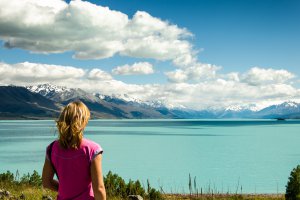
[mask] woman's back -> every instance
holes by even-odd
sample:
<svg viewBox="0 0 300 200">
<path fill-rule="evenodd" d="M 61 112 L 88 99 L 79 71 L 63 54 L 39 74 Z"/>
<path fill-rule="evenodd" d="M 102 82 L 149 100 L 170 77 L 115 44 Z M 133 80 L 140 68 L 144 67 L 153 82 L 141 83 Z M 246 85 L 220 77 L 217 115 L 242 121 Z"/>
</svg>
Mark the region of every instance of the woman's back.
<svg viewBox="0 0 300 200">
<path fill-rule="evenodd" d="M 90 117 L 90 112 L 84 103 L 78 101 L 69 103 L 62 111 L 56 123 L 58 130 L 58 140 L 52 143 L 47 147 L 45 163 L 44 164 L 42 178 L 43 186 L 50 189 L 58 192 L 57 200 L 61 200 L 106 200 L 106 194 L 102 172 L 102 154 L 102 148 L 95 142 L 83 138 L 83 132 L 87 124 Z M 57 173 L 59 181 L 54 179 L 54 173 Z"/>
<path fill-rule="evenodd" d="M 81 200 L 79 199 L 85 200 L 94 199 L 94 196 L 91 181 L 90 167 L 92 159 L 98 154 L 102 152 L 102 148 L 96 143 L 92 141 L 86 139 L 82 139 L 81 146 L 77 149 L 71 149 L 73 148 L 65 149 L 59 146 L 59 142 L 55 141 L 52 148 L 51 160 L 57 172 L 59 179 L 59 183 L 58 200 L 71 199 Z"/>
</svg>

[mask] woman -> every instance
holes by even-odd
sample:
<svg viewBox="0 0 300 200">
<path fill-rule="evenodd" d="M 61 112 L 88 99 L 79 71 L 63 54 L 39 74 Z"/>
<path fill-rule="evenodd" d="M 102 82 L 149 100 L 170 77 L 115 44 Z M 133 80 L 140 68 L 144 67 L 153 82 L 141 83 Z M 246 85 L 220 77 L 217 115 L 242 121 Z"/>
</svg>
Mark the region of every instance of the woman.
<svg viewBox="0 0 300 200">
<path fill-rule="evenodd" d="M 43 187 L 56 191 L 58 191 L 57 200 L 106 200 L 106 195 L 102 172 L 102 153 L 103 151 L 100 145 L 90 140 L 83 138 L 83 131 L 87 124 L 90 117 L 90 112 L 86 105 L 81 102 L 72 102 L 65 107 L 59 117 L 58 121 L 56 122 L 59 134 L 59 138 L 48 146 L 42 176 Z M 55 172 L 59 180 L 59 181 L 54 179 Z"/>
</svg>

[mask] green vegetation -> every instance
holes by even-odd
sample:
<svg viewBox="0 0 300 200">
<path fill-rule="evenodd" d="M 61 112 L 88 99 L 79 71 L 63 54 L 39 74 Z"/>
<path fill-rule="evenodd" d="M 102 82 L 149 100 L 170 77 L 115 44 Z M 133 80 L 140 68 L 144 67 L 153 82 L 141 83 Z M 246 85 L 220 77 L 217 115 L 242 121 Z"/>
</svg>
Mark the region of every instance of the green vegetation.
<svg viewBox="0 0 300 200">
<path fill-rule="evenodd" d="M 113 174 L 110 170 L 104 179 L 106 190 L 106 192 L 108 197 L 117 197 L 121 199 L 125 199 L 130 195 L 139 195 L 143 197 L 144 199 L 159 200 L 163 199 L 161 193 L 153 188 L 150 187 L 150 184 L 148 180 L 147 182 L 147 193 L 145 190 L 141 185 L 140 181 L 139 180 L 135 181 L 129 180 L 128 184 L 119 176 L 117 174 Z"/>
<path fill-rule="evenodd" d="M 15 175 L 9 171 L 5 172 L 7 173 L 1 173 L 0 176 L 0 189 L 4 190 L 9 191 L 11 195 L 7 196 L 3 195 L 1 199 L 22 199 L 26 198 L 24 199 L 37 200 L 41 200 L 43 196 L 49 196 L 53 198 L 54 200 L 56 196 L 55 192 L 50 191 L 42 188 L 41 176 L 35 170 L 32 175 L 28 174 L 24 175 L 20 178 L 19 176 L 18 170 Z"/>
<path fill-rule="evenodd" d="M 286 200 L 300 200 L 300 165 L 297 166 L 297 167 L 292 170 L 290 175 L 289 180 L 286 186 L 286 192 L 285 196 Z"/>
<path fill-rule="evenodd" d="M 253 195 L 247 194 L 242 195 L 230 194 L 219 194 L 215 195 L 207 194 L 199 195 L 198 197 L 193 195 L 192 196 L 188 195 L 182 195 L 178 194 L 176 195 L 164 195 L 164 198 L 167 200 L 210 200 L 284 200 L 284 196 L 282 195 L 265 195 L 261 194 Z"/>
<path fill-rule="evenodd" d="M 8 171 L 5 173 L 1 173 L 0 176 L 0 183 L 2 184 L 7 183 L 5 184 L 20 185 L 26 185 L 35 186 L 37 187 L 42 185 L 42 181 L 41 177 L 38 173 L 38 172 L 34 170 L 33 172 L 34 173 L 30 175 L 29 172 L 27 175 L 23 175 L 20 179 L 19 176 L 18 170 L 16 173 L 16 175 L 15 175 L 9 171 Z"/>
<path fill-rule="evenodd" d="M 195 200 L 276 200 L 284 200 L 284 195 L 264 195 L 260 194 L 256 195 L 246 194 L 226 194 L 202 193 L 202 187 L 200 193 L 197 189 L 196 177 L 193 180 L 189 174 L 189 184 L 190 194 L 163 194 L 150 186 L 148 179 L 146 188 L 142 187 L 140 181 L 135 181 L 129 180 L 127 184 L 121 177 L 115 174 L 110 171 L 104 178 L 108 200 L 124 200 L 128 198 L 128 195 L 140 195 L 146 200 L 188 200 L 186 199 Z M 35 171 L 31 174 L 27 174 L 19 177 L 18 171 L 15 175 L 9 171 L 5 173 L 0 173 L 0 189 L 8 191 L 11 193 L 10 197 L 0 196 L 0 199 L 6 200 L 11 199 L 18 199 L 41 200 L 43 196 L 48 196 L 55 200 L 58 193 L 42 188 L 41 176 Z M 293 171 L 297 171 L 298 175 L 298 182 L 299 180 L 299 171 L 300 167 L 298 166 L 298 171 L 294 169 Z"/>
<path fill-rule="evenodd" d="M 51 199 L 56 199 L 56 192 L 48 190 L 42 188 L 42 180 L 40 176 L 37 171 L 33 171 L 33 173 L 24 175 L 20 178 L 18 171 L 15 175 L 9 171 L 5 173 L 0 173 L 0 189 L 11 192 L 15 199 L 25 195 L 26 199 L 35 200 L 42 199 L 43 196 L 49 196 L 53 198 Z M 161 193 L 150 186 L 149 180 L 147 186 L 147 191 L 143 188 L 138 180 L 136 181 L 129 180 L 128 184 L 119 176 L 109 171 L 107 175 L 104 178 L 106 189 L 108 199 L 112 199 L 116 200 L 125 199 L 130 195 L 141 195 L 144 199 L 155 200 L 160 200 L 164 199 Z"/>
</svg>

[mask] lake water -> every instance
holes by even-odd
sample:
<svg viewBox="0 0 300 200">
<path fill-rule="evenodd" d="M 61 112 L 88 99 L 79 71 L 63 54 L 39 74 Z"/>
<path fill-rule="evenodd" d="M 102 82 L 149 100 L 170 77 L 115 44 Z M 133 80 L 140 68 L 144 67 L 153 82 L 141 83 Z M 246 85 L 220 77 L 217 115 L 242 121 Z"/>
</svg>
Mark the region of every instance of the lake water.
<svg viewBox="0 0 300 200">
<path fill-rule="evenodd" d="M 104 148 L 103 161 L 103 169 L 105 174 L 110 170 L 118 174 L 126 180 L 133 179 L 138 179 L 145 185 L 148 178 L 152 187 L 161 188 L 166 192 L 188 192 L 189 173 L 192 178 L 196 177 L 197 187 L 202 188 L 204 192 L 210 189 L 224 193 L 229 192 L 258 193 L 283 193 L 291 170 L 300 162 L 300 121 L 250 120 L 90 120 L 84 136 L 97 142 Z M 45 155 L 46 146 L 57 137 L 54 121 L 30 121 L 15 120 L 11 121 L 0 121 L 0 173 L 9 170 L 13 172 L 18 171 L 22 174 L 36 170 L 41 173 Z"/>
</svg>

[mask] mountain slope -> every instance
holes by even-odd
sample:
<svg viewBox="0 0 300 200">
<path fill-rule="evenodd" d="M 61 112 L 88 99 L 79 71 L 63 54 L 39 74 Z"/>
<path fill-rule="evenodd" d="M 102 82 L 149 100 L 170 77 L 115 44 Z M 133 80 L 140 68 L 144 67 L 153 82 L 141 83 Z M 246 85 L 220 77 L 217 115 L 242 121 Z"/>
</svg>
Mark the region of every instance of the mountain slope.
<svg viewBox="0 0 300 200">
<path fill-rule="evenodd" d="M 267 107 L 257 112 L 257 116 L 260 116 L 264 118 L 298 118 L 299 115 L 300 117 L 300 104 L 295 102 L 289 101 L 288 102 L 284 102 L 280 104 Z"/>
<path fill-rule="evenodd" d="M 0 86 L 0 118 L 9 118 L 13 117 L 22 118 L 39 118 L 43 117 L 47 118 L 56 116 L 58 115 L 59 105 L 52 101 L 39 94 L 30 91 L 23 87 L 11 86 Z"/>
<path fill-rule="evenodd" d="M 125 99 L 121 96 L 115 95 L 109 96 L 97 93 L 91 94 L 80 89 L 68 88 L 46 84 L 24 88 L 25 87 L 9 86 L 0 86 L 0 118 L 52 118 L 58 115 L 61 108 L 70 102 L 79 100 L 85 103 L 91 111 L 92 118 L 104 118 L 108 119 L 115 118 L 126 118 L 130 119 L 135 118 L 172 118 L 195 119 L 217 119 L 238 118 L 265 119 L 288 118 L 300 118 L 300 104 L 295 102 L 290 101 L 277 105 L 273 105 L 260 110 L 254 105 L 243 106 L 239 105 L 231 106 L 227 108 L 215 110 L 213 109 L 199 110 L 195 110 L 184 108 L 169 108 L 160 103 L 154 102 L 143 102 L 125 95 Z"/>
<path fill-rule="evenodd" d="M 98 93 L 92 94 L 93 93 L 88 93 L 80 89 L 68 88 L 56 86 L 48 84 L 42 84 L 44 85 L 32 86 L 26 87 L 31 91 L 42 95 L 47 98 L 51 100 L 59 103 L 66 106 L 70 102 L 79 100 L 85 103 L 89 108 L 91 112 L 93 118 L 156 118 L 172 118 L 176 117 L 172 113 L 168 112 L 163 113 L 155 108 L 148 105 L 130 101 L 126 101 L 122 99 L 112 96 L 103 95 Z"/>
</svg>

